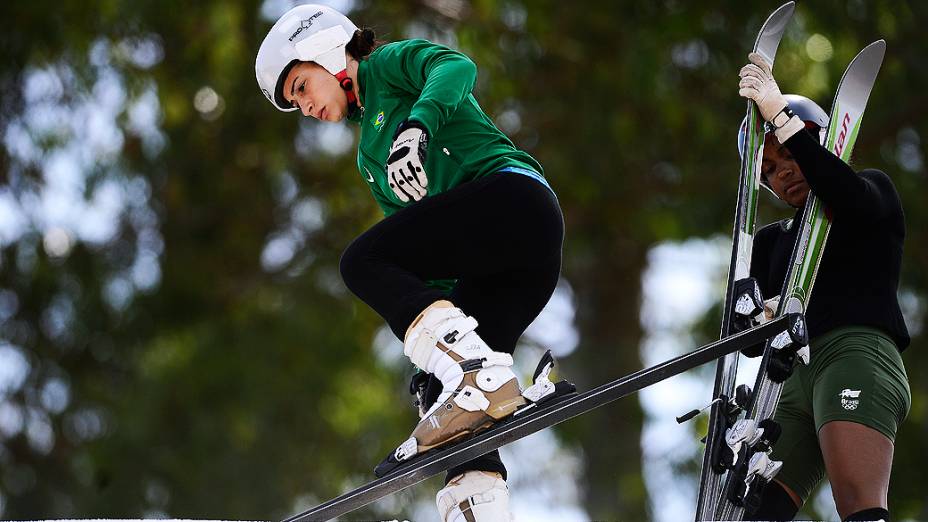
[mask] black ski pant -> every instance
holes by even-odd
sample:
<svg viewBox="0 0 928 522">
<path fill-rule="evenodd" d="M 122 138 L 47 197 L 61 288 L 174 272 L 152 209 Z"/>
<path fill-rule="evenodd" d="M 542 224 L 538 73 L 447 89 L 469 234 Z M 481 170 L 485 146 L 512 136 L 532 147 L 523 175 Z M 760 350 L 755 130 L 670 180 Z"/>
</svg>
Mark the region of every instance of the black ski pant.
<svg viewBox="0 0 928 522">
<path fill-rule="evenodd" d="M 564 227 L 560 206 L 551 190 L 539 181 L 518 173 L 500 172 L 459 186 L 447 192 L 426 198 L 384 219 L 359 236 L 346 250 L 341 258 L 340 271 L 347 287 L 385 319 L 400 340 L 417 315 L 435 301 L 447 299 L 479 322 L 477 333 L 493 350 L 512 353 L 520 336 L 543 308 L 552 294 L 559 277 Z M 505 478 L 506 471 L 497 450 L 448 471 L 446 482 L 462 472 L 474 470 L 500 472 Z M 457 280 L 451 294 L 427 285 L 427 280 Z M 441 382 L 432 376 L 427 393 L 433 403 L 441 389 Z"/>
</svg>

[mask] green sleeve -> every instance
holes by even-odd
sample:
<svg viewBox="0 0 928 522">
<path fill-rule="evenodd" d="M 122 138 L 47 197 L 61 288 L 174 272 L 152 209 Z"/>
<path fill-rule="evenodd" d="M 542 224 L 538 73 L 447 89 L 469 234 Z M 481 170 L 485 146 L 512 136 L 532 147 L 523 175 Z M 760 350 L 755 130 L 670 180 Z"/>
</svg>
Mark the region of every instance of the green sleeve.
<svg viewBox="0 0 928 522">
<path fill-rule="evenodd" d="M 447 296 L 450 296 L 456 285 L 459 280 L 451 279 L 444 279 L 442 280 L 432 280 L 426 281 L 426 286 L 438 290 L 443 293 Z"/>
<path fill-rule="evenodd" d="M 383 60 L 377 74 L 390 86 L 418 95 L 418 99 L 413 105 L 409 117 L 423 124 L 431 135 L 435 134 L 451 117 L 465 98 L 470 94 L 474 87 L 476 79 L 476 66 L 468 57 L 461 53 L 440 45 L 423 40 L 409 40 L 386 45 L 378 56 Z"/>
<path fill-rule="evenodd" d="M 389 199 L 376 190 L 374 184 L 369 184 L 369 187 L 376 202 L 383 212 L 385 217 L 391 215 L 401 209 L 402 207 Z"/>
</svg>

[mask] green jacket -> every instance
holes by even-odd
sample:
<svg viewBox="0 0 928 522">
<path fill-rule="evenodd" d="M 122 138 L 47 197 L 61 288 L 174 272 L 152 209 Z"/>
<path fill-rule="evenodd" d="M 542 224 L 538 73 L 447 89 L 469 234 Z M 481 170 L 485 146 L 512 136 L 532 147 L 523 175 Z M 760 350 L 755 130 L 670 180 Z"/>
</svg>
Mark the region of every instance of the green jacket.
<svg viewBox="0 0 928 522">
<path fill-rule="evenodd" d="M 428 183 L 427 189 L 429 196 L 441 193 L 462 184 L 508 168 L 528 170 L 543 181 L 541 165 L 530 155 L 516 148 L 510 139 L 500 131 L 482 110 L 471 93 L 476 79 L 476 66 L 468 57 L 454 50 L 423 40 L 406 40 L 387 44 L 378 48 L 360 63 L 358 73 L 360 101 L 365 111 L 357 111 L 350 119 L 360 124 L 361 128 L 357 161 L 359 171 L 385 215 L 390 215 L 409 204 L 400 201 L 388 184 L 385 165 L 397 126 L 407 118 L 417 121 L 427 129 L 430 138 L 425 167 Z"/>
</svg>

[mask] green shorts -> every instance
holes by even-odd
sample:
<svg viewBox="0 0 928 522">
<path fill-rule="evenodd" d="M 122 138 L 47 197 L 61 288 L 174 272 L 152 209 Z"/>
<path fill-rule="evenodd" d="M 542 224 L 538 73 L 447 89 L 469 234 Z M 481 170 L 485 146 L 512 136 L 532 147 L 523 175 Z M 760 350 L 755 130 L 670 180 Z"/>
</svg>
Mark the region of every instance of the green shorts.
<svg viewBox="0 0 928 522">
<path fill-rule="evenodd" d="M 782 435 L 774 447 L 772 458 L 783 461 L 784 466 L 776 478 L 798 494 L 805 501 L 825 474 L 825 467 L 816 434 L 824 424 L 834 420 L 850 421 L 868 426 L 894 441 L 898 427 L 907 415 L 911 404 L 911 393 L 900 353 L 892 340 L 877 329 L 856 326 L 837 329 L 812 340 L 809 366 L 799 365 L 785 384 L 775 418 L 782 427 Z"/>
</svg>

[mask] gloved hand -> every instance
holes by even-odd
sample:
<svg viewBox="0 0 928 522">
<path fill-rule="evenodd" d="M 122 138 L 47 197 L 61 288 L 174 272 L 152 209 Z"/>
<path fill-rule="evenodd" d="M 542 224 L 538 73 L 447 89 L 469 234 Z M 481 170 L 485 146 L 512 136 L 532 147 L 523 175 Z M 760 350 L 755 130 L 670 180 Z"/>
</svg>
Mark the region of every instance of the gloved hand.
<svg viewBox="0 0 928 522">
<path fill-rule="evenodd" d="M 424 126 L 416 121 L 405 120 L 397 128 L 387 162 L 387 176 L 390 186 L 401 202 L 418 201 L 427 195 L 428 180 L 424 167 L 429 136 Z"/>
<path fill-rule="evenodd" d="M 787 102 L 773 77 L 770 64 L 758 53 L 750 53 L 748 56 L 750 63 L 746 65 L 740 70 L 739 95 L 755 102 L 762 117 L 773 125 L 778 140 L 782 143 L 804 127 L 803 122 L 789 111 Z"/>
<path fill-rule="evenodd" d="M 774 319 L 777 309 L 779 305 L 780 296 L 776 296 L 769 299 L 764 302 L 764 310 L 757 316 L 759 324 L 762 324 L 766 322 Z"/>
</svg>

